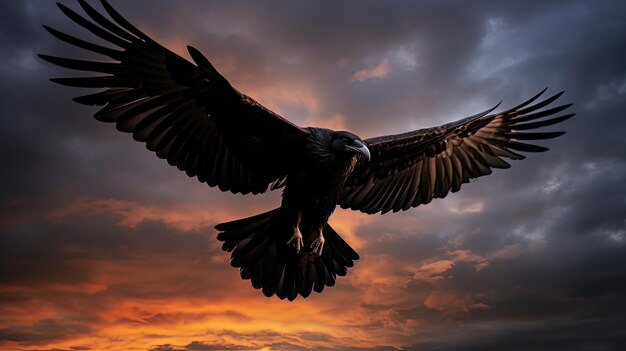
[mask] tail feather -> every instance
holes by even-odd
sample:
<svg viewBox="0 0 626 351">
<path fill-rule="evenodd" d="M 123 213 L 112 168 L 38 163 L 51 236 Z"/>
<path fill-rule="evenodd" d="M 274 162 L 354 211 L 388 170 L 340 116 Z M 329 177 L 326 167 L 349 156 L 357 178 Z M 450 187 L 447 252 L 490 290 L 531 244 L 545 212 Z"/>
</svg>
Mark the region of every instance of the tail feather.
<svg viewBox="0 0 626 351">
<path fill-rule="evenodd" d="M 250 279 L 254 288 L 262 290 L 263 294 L 269 297 L 275 294 L 282 299 L 294 300 L 298 295 L 308 297 L 312 291 L 322 292 L 325 286 L 334 286 L 337 275 L 342 276 L 346 275 L 348 267 L 353 267 L 355 260 L 359 259 L 359 255 L 327 224 L 323 230 L 326 241 L 320 257 L 314 256 L 303 250 L 297 254 L 285 243 L 291 234 L 282 225 L 280 208 L 258 215 L 217 225 L 216 228 L 219 232 L 217 239 L 224 242 L 222 247 L 224 251 L 231 252 L 231 265 L 240 269 L 240 274 L 243 279 Z"/>
<path fill-rule="evenodd" d="M 340 265 L 347 267 L 353 267 L 354 263 L 352 262 L 360 258 L 357 252 L 345 242 L 333 228 L 327 225 L 324 230 L 324 235 L 328 244 L 327 248 L 331 250 L 331 255 L 336 262 Z"/>
<path fill-rule="evenodd" d="M 316 275 L 315 277 L 315 281 L 313 286 L 313 290 L 318 293 L 322 292 L 327 281 L 331 287 L 335 282 L 330 282 L 327 278 L 328 274 L 324 265 L 321 259 L 316 259 L 311 266 L 315 271 Z"/>
</svg>

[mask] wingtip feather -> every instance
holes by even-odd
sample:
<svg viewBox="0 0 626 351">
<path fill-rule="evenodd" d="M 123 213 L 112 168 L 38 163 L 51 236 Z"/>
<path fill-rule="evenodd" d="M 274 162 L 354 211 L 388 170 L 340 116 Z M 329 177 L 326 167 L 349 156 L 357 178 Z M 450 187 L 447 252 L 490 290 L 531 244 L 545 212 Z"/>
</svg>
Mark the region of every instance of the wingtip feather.
<svg viewBox="0 0 626 351">
<path fill-rule="evenodd" d="M 51 56 L 50 55 L 42 54 L 38 53 L 37 56 L 38 56 L 42 59 L 48 62 L 51 62 L 50 59 Z"/>
<path fill-rule="evenodd" d="M 63 4 L 59 2 L 56 2 L 57 8 L 58 6 L 60 10 L 65 13 L 69 12 L 73 13 L 73 10 L 69 9 L 68 7 Z"/>
</svg>

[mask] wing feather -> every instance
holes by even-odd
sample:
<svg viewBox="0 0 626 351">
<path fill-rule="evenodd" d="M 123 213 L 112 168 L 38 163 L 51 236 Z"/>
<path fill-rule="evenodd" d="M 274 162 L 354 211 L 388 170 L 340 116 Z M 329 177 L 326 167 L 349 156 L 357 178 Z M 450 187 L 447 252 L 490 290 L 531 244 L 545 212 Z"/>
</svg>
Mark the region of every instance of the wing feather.
<svg viewBox="0 0 626 351">
<path fill-rule="evenodd" d="M 372 154 L 371 162 L 360 160 L 348 180 L 338 202 L 341 207 L 372 213 L 404 210 L 428 203 L 434 198 L 443 198 L 450 192 L 455 192 L 471 179 L 490 174 L 493 168 L 509 168 L 510 164 L 501 158 L 520 160 L 526 157 L 518 152 L 544 152 L 547 147 L 525 142 L 555 138 L 565 134 L 561 131 L 540 132 L 531 130 L 560 123 L 575 115 L 569 114 L 553 117 L 571 106 L 570 104 L 544 109 L 558 99 L 564 92 L 558 93 L 536 103 L 546 88 L 528 100 L 503 112 L 490 114 L 494 108 L 464 119 L 438 127 L 423 129 L 401 134 L 373 138 L 365 140 Z"/>
<path fill-rule="evenodd" d="M 195 64 L 184 59 L 157 43 L 127 21 L 105 1 L 101 1 L 105 12 L 100 12 L 83 0 L 78 0 L 86 16 L 81 15 L 62 4 L 57 5 L 70 20 L 115 48 L 95 44 L 44 26 L 49 33 L 66 43 L 105 57 L 103 61 L 98 60 L 66 58 L 48 55 L 39 55 L 42 59 L 67 69 L 104 74 L 89 77 L 53 78 L 53 82 L 77 88 L 99 88 L 104 90 L 75 98 L 76 103 L 102 107 L 94 116 L 100 121 L 115 123 L 118 130 L 132 134 L 134 139 L 145 143 L 148 150 L 152 151 L 172 165 L 201 181 L 225 191 L 245 193 L 260 193 L 266 191 L 269 185 L 285 180 L 289 164 L 306 139 L 307 131 L 294 125 L 235 89 L 198 50 L 189 46 L 189 52 Z"/>
</svg>

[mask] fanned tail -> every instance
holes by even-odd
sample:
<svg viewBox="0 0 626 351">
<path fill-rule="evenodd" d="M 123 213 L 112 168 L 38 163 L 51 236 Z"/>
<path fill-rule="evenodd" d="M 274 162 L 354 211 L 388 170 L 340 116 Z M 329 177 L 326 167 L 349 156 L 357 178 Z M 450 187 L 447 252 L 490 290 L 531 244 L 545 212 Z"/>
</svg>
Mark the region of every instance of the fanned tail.
<svg viewBox="0 0 626 351">
<path fill-rule="evenodd" d="M 262 290 L 264 295 L 269 297 L 275 294 L 281 299 L 294 300 L 299 294 L 305 298 L 309 296 L 312 291 L 322 292 L 325 286 L 333 286 L 337 276 L 345 276 L 349 267 L 353 267 L 355 260 L 359 259 L 359 255 L 327 224 L 323 230 L 323 234 L 326 240 L 321 256 L 310 255 L 305 249 L 296 254 L 293 248 L 286 244 L 292 234 L 282 217 L 282 209 L 278 208 L 261 214 L 246 218 L 220 224 L 215 227 L 219 232 L 217 239 L 224 242 L 222 249 L 231 253 L 231 265 L 240 269 L 242 279 L 250 279 L 254 288 Z"/>
</svg>

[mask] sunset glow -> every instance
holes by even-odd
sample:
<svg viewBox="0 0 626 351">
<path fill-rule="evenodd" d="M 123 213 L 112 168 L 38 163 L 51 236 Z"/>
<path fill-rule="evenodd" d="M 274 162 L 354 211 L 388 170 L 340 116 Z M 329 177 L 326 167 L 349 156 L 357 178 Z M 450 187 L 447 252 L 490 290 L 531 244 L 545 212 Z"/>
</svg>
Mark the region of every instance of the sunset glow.
<svg viewBox="0 0 626 351">
<path fill-rule="evenodd" d="M 51 37 L 40 25 L 45 24 L 81 38 L 92 38 L 69 20 L 49 1 L 26 0 L 1 2 L 2 77 L 0 147 L 4 162 L 0 210 L 0 350 L 59 351 L 113 350 L 186 351 L 256 350 L 261 351 L 611 350 L 626 350 L 626 138 L 626 11 L 623 1 L 511 2 L 368 2 L 356 7 L 352 2 L 110 1 L 121 14 L 166 47 L 188 59 L 186 44 L 202 51 L 233 86 L 297 125 L 349 130 L 365 138 L 447 123 L 480 112 L 504 99 L 499 110 L 512 107 L 549 85 L 549 93 L 565 90 L 564 103 L 573 102 L 577 116 L 559 126 L 567 135 L 542 143 L 551 149 L 464 185 L 459 192 L 404 212 L 376 216 L 337 208 L 329 223 L 361 255 L 354 267 L 331 288 L 291 302 L 266 297 L 238 274 L 217 239 L 214 225 L 270 210 L 280 205 L 280 190 L 258 196 L 224 193 L 186 176 L 110 125 L 93 120 L 94 108 L 73 103 L 70 99 L 88 92 L 54 85 L 48 79 L 69 74 L 37 58 L 36 53 L 73 57 L 86 55 Z M 67 0 L 66 5 L 79 12 L 79 4 Z"/>
</svg>

